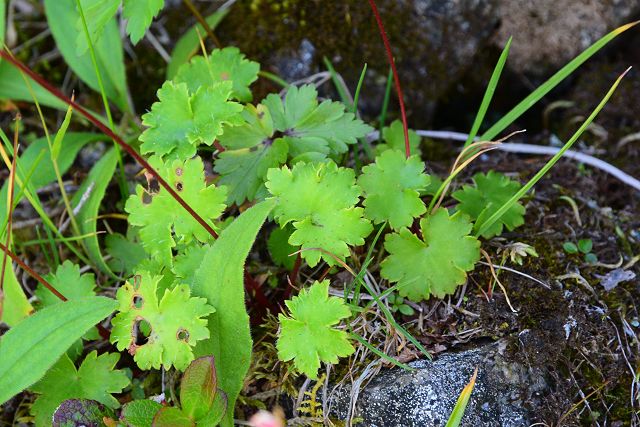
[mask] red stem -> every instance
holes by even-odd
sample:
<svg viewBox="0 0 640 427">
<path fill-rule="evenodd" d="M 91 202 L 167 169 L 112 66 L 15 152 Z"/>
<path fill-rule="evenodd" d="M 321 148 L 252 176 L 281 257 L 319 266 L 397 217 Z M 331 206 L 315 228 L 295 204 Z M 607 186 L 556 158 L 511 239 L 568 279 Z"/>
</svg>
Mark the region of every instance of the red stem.
<svg viewBox="0 0 640 427">
<path fill-rule="evenodd" d="M 375 0 L 368 0 L 374 14 L 385 49 L 393 74 L 395 86 L 399 101 L 405 141 L 405 152 L 407 159 L 410 155 L 410 149 L 408 127 L 402 91 L 390 44 L 379 12 L 376 5 Z"/>
<path fill-rule="evenodd" d="M 68 105 L 70 105 L 122 148 L 129 154 L 143 167 L 152 175 L 157 179 L 161 186 L 165 188 L 184 209 L 210 234 L 216 239 L 218 235 L 209 224 L 192 209 L 178 194 L 158 173 L 149 163 L 128 144 L 95 117 L 88 111 L 74 101 L 70 99 L 40 76 L 32 71 L 25 65 L 16 59 L 7 51 L 3 49 L 0 53 L 0 56 L 8 61 L 25 73 L 52 94 Z"/>
<path fill-rule="evenodd" d="M 293 268 L 288 277 L 288 286 L 285 291 L 284 296 L 284 300 L 289 298 L 294 287 L 297 281 L 302 262 L 301 254 L 298 252 Z"/>
<path fill-rule="evenodd" d="M 4 245 L 0 242 L 0 249 L 7 255 L 32 277 L 40 283 L 62 301 L 67 301 L 67 298 L 63 295 L 37 273 L 22 261 L 17 255 L 12 252 Z"/>
</svg>

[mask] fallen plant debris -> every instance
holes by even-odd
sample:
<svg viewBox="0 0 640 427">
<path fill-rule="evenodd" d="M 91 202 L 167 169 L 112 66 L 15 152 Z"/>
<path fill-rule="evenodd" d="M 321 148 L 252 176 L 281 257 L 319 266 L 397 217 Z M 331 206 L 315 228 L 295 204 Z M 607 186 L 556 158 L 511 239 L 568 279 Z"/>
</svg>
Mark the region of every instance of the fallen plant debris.
<svg viewBox="0 0 640 427">
<path fill-rule="evenodd" d="M 587 197 L 590 176 L 577 174 L 573 199 L 565 194 L 573 170 L 562 159 L 594 123 L 630 69 L 623 70 L 551 160 L 508 163 L 498 150 L 510 126 L 598 51 L 637 23 L 627 24 L 602 37 L 480 134 L 513 42 L 509 39 L 497 62 L 475 119 L 461 151 L 450 149 L 443 160 L 409 125 L 391 43 L 384 29 L 384 14 L 369 0 L 391 66 L 381 118 L 371 119 L 357 109 L 366 66 L 353 96 L 329 61 L 328 73 L 343 101 L 329 99 L 314 81 L 288 83 L 233 47 L 222 47 L 213 33 L 226 8 L 204 19 L 190 1 L 185 2 L 199 24 L 176 44 L 165 82 L 157 89 L 155 102 L 138 118 L 131 101 L 135 87 L 126 81 L 123 40 L 116 24 L 121 21 L 132 44 L 155 37 L 149 29 L 165 1 L 43 0 L 55 47 L 86 90 L 98 92 L 67 96 L 69 85 L 59 88 L 28 64 L 29 57 L 6 46 L 2 51 L 0 96 L 5 111 L 17 120 L 2 122 L 0 153 L 8 171 L 0 192 L 0 244 L 3 254 L 0 288 L 0 421 L 10 424 L 131 426 L 351 425 L 368 417 L 355 411 L 359 390 L 382 368 L 413 369 L 406 363 L 487 340 L 504 344 L 521 366 L 548 371 L 543 377 L 559 389 L 540 398 L 531 422 L 603 420 L 638 425 L 638 314 L 635 303 L 638 252 L 637 217 L 623 209 L 617 216 Z M 472 390 L 487 381 L 479 365 L 465 388 L 454 392 L 448 425 L 464 423 L 466 406 L 477 407 Z M 328 407 L 331 393 L 348 382 L 351 386 L 349 408 L 341 419 Z M 393 79 L 402 120 L 386 121 Z M 75 159 L 98 146 L 102 150 L 86 171 L 73 165 Z M 262 98 L 256 86 L 266 83 L 271 91 Z M 592 360 L 590 348 L 606 356 Z M 17 218 L 34 226 L 17 228 Z M 91 124 L 105 135 L 89 131 Z"/>
</svg>

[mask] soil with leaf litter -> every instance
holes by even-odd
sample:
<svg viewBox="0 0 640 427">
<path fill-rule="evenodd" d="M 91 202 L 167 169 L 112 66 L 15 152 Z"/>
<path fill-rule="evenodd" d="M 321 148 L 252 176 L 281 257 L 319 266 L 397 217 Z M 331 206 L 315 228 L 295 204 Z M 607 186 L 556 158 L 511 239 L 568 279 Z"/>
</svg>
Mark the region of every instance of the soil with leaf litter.
<svg viewBox="0 0 640 427">
<path fill-rule="evenodd" d="M 637 277 L 640 273 L 640 196 L 604 172 L 562 159 L 526 199 L 525 225 L 482 244 L 488 256 L 468 277 L 467 283 L 449 297 L 417 303 L 404 300 L 394 316 L 433 355 L 470 349 L 500 340 L 507 341 L 507 357 L 543 374 L 548 386 L 543 394 L 525 404 L 534 416 L 532 421 L 553 424 L 561 420 L 563 425 L 625 425 L 634 417 L 631 399 L 637 399 L 638 330 L 640 319 L 636 304 L 640 296 Z M 281 407 L 300 422 L 315 422 L 322 415 L 313 399 L 322 400 L 322 392 L 296 373 L 291 362 L 279 362 L 275 345 L 278 322 L 275 316 L 302 284 L 330 278 L 331 293 L 340 297 L 354 278 L 340 266 L 328 268 L 323 264 L 302 268 L 296 281 L 287 268 L 274 265 L 267 239 L 277 227 L 272 224 L 260 233 L 247 262 L 247 302 L 253 327 L 254 349 L 253 363 L 241 395 L 237 417 L 244 419 L 259 408 Z M 375 305 L 350 325 L 371 343 L 403 363 L 425 357 L 392 328 Z M 537 172 L 547 159 L 494 151 L 479 157 L 455 180 L 457 187 L 469 182 L 477 172 L 499 171 L 523 183 Z M 130 355 L 123 351 L 118 366 L 130 368 L 134 379 L 130 394 L 135 397 L 176 393 L 178 374 L 172 370 L 165 373 L 142 371 Z M 429 174 L 446 177 L 458 143 L 425 140 L 421 146 Z M 106 147 L 102 142 L 84 148 L 66 178 L 69 192 L 78 188 Z M 40 238 L 33 227 L 37 215 L 24 200 L 14 212 L 14 234 L 22 241 Z M 330 381 L 359 376 L 376 356 L 354 343 L 365 357 L 348 359 L 333 367 Z M 35 396 L 28 392 L 2 406 L 0 421 L 7 424 L 26 416 Z M 64 224 L 57 185 L 38 190 L 47 211 L 56 224 Z M 639 149 L 629 144 L 625 159 L 616 159 L 613 149 L 602 153 L 605 159 L 621 164 L 632 176 L 640 176 Z M 35 245 L 21 250 L 26 263 L 40 271 L 48 271 L 49 262 Z M 380 278 L 381 240 L 374 249 L 369 279 L 376 289 L 386 289 L 387 283 Z M 114 180 L 103 202 L 102 212 L 123 212 Z M 364 263 L 367 247 L 354 248 L 348 263 L 357 271 Z M 589 240 L 593 243 L 589 251 L 570 253 L 565 245 Z M 138 166 L 126 165 L 127 179 L 145 183 Z M 109 231 L 126 234 L 126 221 L 108 221 Z M 38 295 L 38 291 L 26 274 L 19 278 L 32 293 Z M 212 162 L 205 157 L 203 167 L 209 179 L 214 179 Z M 548 140 L 549 134 L 527 135 L 530 140 Z M 81 273 L 64 264 L 64 273 L 74 277 Z M 104 288 L 101 293 L 114 297 L 116 288 Z M 9 128 L 11 117 L 3 115 L 3 128 Z M 27 118 L 26 130 L 39 125 Z M 3 168 L 0 178 L 3 182 L 9 175 Z M 91 363 L 110 364 L 99 357 Z M 104 342 L 86 350 L 90 351 L 105 346 Z M 293 279 L 293 288 L 281 285 Z M 565 120 L 558 120 L 556 127 L 561 129 Z M 538 255 L 526 252 L 528 244 Z"/>
</svg>

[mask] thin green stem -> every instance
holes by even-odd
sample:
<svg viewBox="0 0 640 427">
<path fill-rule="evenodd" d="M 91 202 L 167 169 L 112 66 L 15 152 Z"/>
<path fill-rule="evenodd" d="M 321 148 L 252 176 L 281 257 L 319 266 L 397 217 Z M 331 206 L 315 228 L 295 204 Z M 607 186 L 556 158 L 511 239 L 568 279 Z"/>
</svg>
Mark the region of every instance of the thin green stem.
<svg viewBox="0 0 640 427">
<path fill-rule="evenodd" d="M 115 128 L 109 104 L 104 87 L 100 70 L 97 61 L 93 44 L 90 35 L 88 27 L 80 0 L 76 0 L 76 4 L 80 15 L 83 26 L 83 30 L 86 37 L 91 59 L 96 75 L 98 84 L 111 132 L 115 132 Z M 124 170 L 124 166 L 120 148 L 114 141 L 118 163 L 119 173 L 119 180 L 118 180 L 122 198 L 124 201 L 128 196 L 128 192 Z"/>
</svg>

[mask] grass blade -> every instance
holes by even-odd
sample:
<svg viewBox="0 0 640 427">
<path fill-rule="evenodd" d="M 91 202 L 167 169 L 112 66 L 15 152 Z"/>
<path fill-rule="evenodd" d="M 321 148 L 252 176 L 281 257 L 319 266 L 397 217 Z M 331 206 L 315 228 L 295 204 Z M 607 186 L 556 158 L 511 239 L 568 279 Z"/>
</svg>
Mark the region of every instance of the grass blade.
<svg viewBox="0 0 640 427">
<path fill-rule="evenodd" d="M 351 333 L 350 337 L 366 347 L 378 356 L 382 358 L 388 362 L 393 364 L 403 369 L 412 371 L 414 369 L 407 365 L 387 355 L 373 346 L 363 338 L 355 333 Z"/>
<path fill-rule="evenodd" d="M 480 224 L 476 223 L 475 235 L 480 236 L 492 225 L 530 190 L 555 164 L 563 155 L 578 139 L 593 121 L 612 96 L 622 79 L 632 67 L 628 67 L 616 80 L 604 97 L 585 121 L 556 155 L 554 155 L 536 175 L 532 178 L 510 199 L 503 205 L 490 217 L 484 222 Z"/>
<path fill-rule="evenodd" d="M 493 96 L 509 53 L 510 46 L 512 41 L 512 37 L 510 37 L 500 56 L 495 68 L 493 72 L 486 90 L 484 96 L 468 137 L 464 145 L 464 149 L 473 142 L 483 121 Z"/>
<path fill-rule="evenodd" d="M 468 384 L 464 388 L 460 394 L 452 412 L 449 418 L 445 427 L 457 427 L 459 426 L 465 411 L 472 392 L 475 386 L 475 381 L 476 383 L 478 369 L 476 368 Z"/>
<path fill-rule="evenodd" d="M 640 22 L 636 21 L 617 28 L 606 35 L 593 44 L 566 65 L 524 99 L 505 115 L 488 130 L 480 136 L 480 140 L 491 140 L 504 130 L 519 117 L 536 103 L 592 56 L 620 34 L 631 28 Z"/>
</svg>

